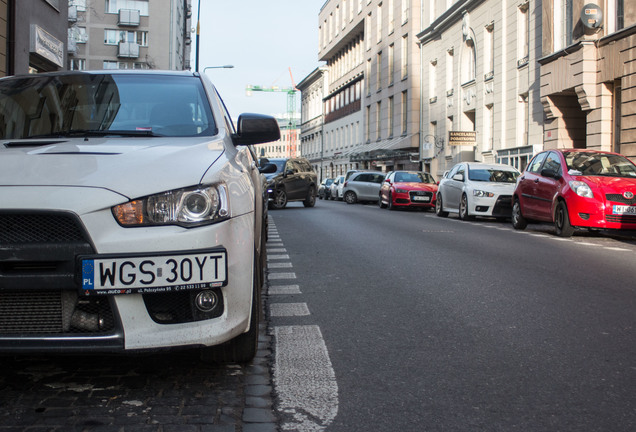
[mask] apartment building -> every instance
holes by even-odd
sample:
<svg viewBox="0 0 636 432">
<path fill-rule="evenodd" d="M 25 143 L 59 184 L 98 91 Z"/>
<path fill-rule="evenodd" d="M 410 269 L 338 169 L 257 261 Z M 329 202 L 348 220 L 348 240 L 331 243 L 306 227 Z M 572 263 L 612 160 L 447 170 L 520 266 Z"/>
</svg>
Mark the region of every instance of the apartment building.
<svg viewBox="0 0 636 432">
<path fill-rule="evenodd" d="M 540 61 L 540 92 L 545 115 L 544 143 L 546 148 L 583 148 L 617 151 L 636 161 L 636 68 L 636 1 L 629 0 L 543 0 L 542 19 L 543 23 L 542 42 L 543 52 Z"/>
<path fill-rule="evenodd" d="M 419 105 L 420 67 L 416 34 L 421 30 L 420 16 L 421 2 L 412 0 L 328 0 L 319 13 L 319 59 L 326 62 L 329 74 L 327 91 L 324 99 L 323 156 L 330 161 L 325 168 L 325 174 L 332 177 L 353 169 L 387 170 L 419 168 Z"/>
<path fill-rule="evenodd" d="M 421 155 L 425 168 L 439 176 L 457 162 L 468 161 L 494 162 L 509 164 L 523 170 L 529 160 L 542 146 L 543 128 L 543 113 L 538 86 L 539 68 L 537 61 L 541 53 L 541 0 L 522 0 L 517 2 L 493 0 L 429 1 L 428 9 L 424 11 L 426 26 L 417 36 L 421 46 L 422 77 L 422 148 Z"/>
<path fill-rule="evenodd" d="M 68 36 L 68 69 L 73 70 L 96 69 L 158 69 L 179 70 L 190 69 L 191 19 L 192 11 L 191 0 L 164 0 L 160 1 L 138 0 L 68 0 L 69 21 Z"/>
<path fill-rule="evenodd" d="M 318 174 L 319 180 L 321 180 L 324 173 L 324 169 L 330 162 L 324 158 L 323 137 L 324 120 L 323 107 L 323 100 L 325 91 L 328 87 L 328 71 L 326 67 L 322 66 L 317 68 L 295 86 L 301 93 L 301 114 L 300 137 L 300 153 L 310 161 L 315 172 Z"/>
</svg>

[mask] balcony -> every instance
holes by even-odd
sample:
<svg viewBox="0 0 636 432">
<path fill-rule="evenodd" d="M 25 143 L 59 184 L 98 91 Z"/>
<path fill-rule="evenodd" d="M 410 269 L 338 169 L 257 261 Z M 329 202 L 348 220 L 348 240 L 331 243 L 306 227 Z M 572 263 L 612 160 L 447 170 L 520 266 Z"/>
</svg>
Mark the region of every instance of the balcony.
<svg viewBox="0 0 636 432">
<path fill-rule="evenodd" d="M 133 9 L 120 9 L 119 12 L 118 26 L 130 26 L 134 27 L 139 26 L 140 22 L 140 11 Z"/>
<path fill-rule="evenodd" d="M 136 43 L 130 42 L 120 42 L 118 45 L 118 52 L 116 56 L 124 58 L 139 58 L 140 45 Z"/>
<path fill-rule="evenodd" d="M 73 55 L 77 54 L 78 50 L 76 41 L 70 37 L 68 38 L 67 49 L 68 55 Z"/>
<path fill-rule="evenodd" d="M 74 23 L 77 22 L 77 6 L 69 6 L 68 9 L 68 22 Z"/>
</svg>

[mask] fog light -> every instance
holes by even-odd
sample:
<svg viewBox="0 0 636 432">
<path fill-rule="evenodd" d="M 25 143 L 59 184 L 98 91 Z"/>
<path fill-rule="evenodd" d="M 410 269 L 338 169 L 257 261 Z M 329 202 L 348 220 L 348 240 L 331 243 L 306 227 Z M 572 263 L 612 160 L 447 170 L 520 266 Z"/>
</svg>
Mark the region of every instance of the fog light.
<svg viewBox="0 0 636 432">
<path fill-rule="evenodd" d="M 195 299 L 195 304 L 197 308 L 202 312 L 208 313 L 212 311 L 218 303 L 218 299 L 216 294 L 212 291 L 203 291 L 198 293 Z"/>
<path fill-rule="evenodd" d="M 584 213 L 579 213 L 579 217 L 584 220 L 586 220 L 586 221 L 590 219 L 590 214 Z"/>
</svg>

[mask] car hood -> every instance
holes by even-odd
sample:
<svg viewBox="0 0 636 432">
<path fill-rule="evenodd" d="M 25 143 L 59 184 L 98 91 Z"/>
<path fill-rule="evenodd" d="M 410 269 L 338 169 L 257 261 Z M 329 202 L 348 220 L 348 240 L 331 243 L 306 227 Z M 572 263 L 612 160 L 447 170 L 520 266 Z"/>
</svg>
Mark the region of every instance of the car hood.
<svg viewBox="0 0 636 432">
<path fill-rule="evenodd" d="M 33 186 L 90 187 L 107 189 L 130 198 L 135 198 L 167 190 L 198 184 L 207 170 L 223 153 L 222 141 L 198 138 L 110 138 L 34 140 L 25 140 L 0 142 L 0 186 Z"/>
<path fill-rule="evenodd" d="M 574 176 L 573 180 L 581 180 L 586 182 L 591 186 L 598 188 L 605 193 L 617 193 L 621 194 L 626 191 L 630 191 L 636 195 L 636 178 L 624 177 L 589 176 Z"/>
<path fill-rule="evenodd" d="M 433 192 L 438 190 L 438 186 L 434 184 L 430 184 L 415 182 L 397 182 L 393 183 L 394 187 L 400 189 L 429 191 Z"/>
</svg>

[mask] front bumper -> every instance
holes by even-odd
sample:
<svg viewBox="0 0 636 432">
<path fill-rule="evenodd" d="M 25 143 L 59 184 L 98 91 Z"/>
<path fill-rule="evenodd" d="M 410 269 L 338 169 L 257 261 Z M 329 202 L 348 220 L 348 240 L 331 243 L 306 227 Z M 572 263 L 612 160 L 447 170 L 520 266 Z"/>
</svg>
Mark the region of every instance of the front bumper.
<svg viewBox="0 0 636 432">
<path fill-rule="evenodd" d="M 248 330 L 253 288 L 254 238 L 253 214 L 247 214 L 215 224 L 189 229 L 173 226 L 123 229 L 114 221 L 109 209 L 83 214 L 79 217 L 69 211 L 45 210 L 22 210 L 0 211 L 0 216 L 36 215 L 41 218 L 61 215 L 75 221 L 81 238 L 75 238 L 73 233 L 51 234 L 59 224 L 51 224 L 48 231 L 36 239 L 29 237 L 33 232 L 42 232 L 40 223 L 31 225 L 29 233 L 11 237 L 9 231 L 20 231 L 28 218 L 19 219 L 22 223 L 2 224 L 1 236 L 3 247 L 0 253 L 0 308 L 4 308 L 0 313 L 0 353 L 23 353 L 110 352 L 154 349 L 183 346 L 208 346 L 223 343 Z M 208 317 L 196 316 L 189 290 L 172 296 L 167 293 L 109 295 L 84 297 L 79 293 L 77 256 L 87 254 L 123 254 L 174 251 L 185 252 L 222 246 L 227 252 L 228 284 L 218 290 L 221 307 Z"/>
<path fill-rule="evenodd" d="M 510 218 L 512 214 L 512 200 L 511 195 L 501 195 L 493 197 L 472 197 L 472 200 L 470 204 L 470 213 L 477 216 Z"/>
</svg>

